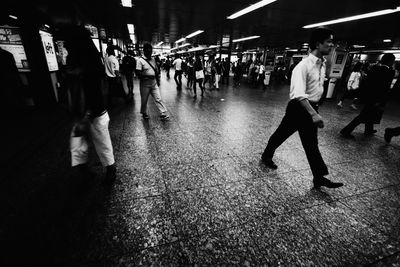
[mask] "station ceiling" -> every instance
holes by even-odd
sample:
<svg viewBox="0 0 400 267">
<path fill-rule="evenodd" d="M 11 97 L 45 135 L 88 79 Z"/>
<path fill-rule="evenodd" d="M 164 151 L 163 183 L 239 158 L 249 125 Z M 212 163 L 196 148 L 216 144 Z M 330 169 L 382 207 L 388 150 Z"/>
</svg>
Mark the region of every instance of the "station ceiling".
<svg viewBox="0 0 400 267">
<path fill-rule="evenodd" d="M 233 20 L 225 19 L 231 14 L 259 1 L 260 0 L 132 0 L 132 7 L 122 7 L 120 0 L 20 0 L 17 6 L 23 6 L 28 11 L 29 7 L 36 8 L 56 21 L 63 17 L 73 14 L 81 14 L 92 23 L 105 26 L 113 31 L 122 33 L 127 36 L 127 23 L 134 24 L 136 33 L 139 41 L 144 41 L 173 43 L 178 39 L 198 30 L 205 30 L 202 34 L 189 40 L 191 44 L 208 45 L 215 45 L 220 40 L 222 35 L 232 35 L 233 39 L 254 35 L 261 35 L 259 39 L 244 42 L 240 45 L 245 49 L 257 47 L 294 47 L 308 40 L 310 29 L 302 29 L 305 25 L 343 17 L 381 10 L 400 6 L 400 0 L 337 0 L 333 1 L 319 0 L 280 0 Z M 350 44 L 363 44 L 377 46 L 384 39 L 400 40 L 400 12 L 392 14 L 329 26 L 335 31 L 335 39 Z"/>
</svg>

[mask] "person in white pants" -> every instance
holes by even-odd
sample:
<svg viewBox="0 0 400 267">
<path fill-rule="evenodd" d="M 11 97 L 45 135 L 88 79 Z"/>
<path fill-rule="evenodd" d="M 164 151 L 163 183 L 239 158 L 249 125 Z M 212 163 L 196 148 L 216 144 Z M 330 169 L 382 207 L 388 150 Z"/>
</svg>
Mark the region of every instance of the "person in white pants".
<svg viewBox="0 0 400 267">
<path fill-rule="evenodd" d="M 79 101 L 85 104 L 83 108 L 86 112 L 84 118 L 79 120 L 75 125 L 72 131 L 70 139 L 71 165 L 81 171 L 85 175 L 89 174 L 87 165 L 88 161 L 88 141 L 87 137 L 90 135 L 102 165 L 106 168 L 106 177 L 105 182 L 110 183 L 114 182 L 116 178 L 116 169 L 113 148 L 108 127 L 110 119 L 107 111 L 106 106 L 101 89 L 101 81 L 104 69 L 101 59 L 96 48 L 91 40 L 89 32 L 83 27 L 77 27 L 75 26 L 65 30 L 63 38 L 65 41 L 65 47 L 68 52 L 66 71 L 66 75 L 71 81 L 76 83 L 84 91 L 84 101 Z"/>
</svg>

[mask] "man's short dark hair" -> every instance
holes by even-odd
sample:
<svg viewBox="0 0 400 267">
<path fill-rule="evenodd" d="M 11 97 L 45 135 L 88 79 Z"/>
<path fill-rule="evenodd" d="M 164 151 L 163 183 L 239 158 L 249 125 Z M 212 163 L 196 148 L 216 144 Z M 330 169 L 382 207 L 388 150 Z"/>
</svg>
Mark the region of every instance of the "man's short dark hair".
<svg viewBox="0 0 400 267">
<path fill-rule="evenodd" d="M 144 43 L 143 48 L 143 50 L 148 49 L 152 49 L 153 48 L 151 44 L 149 43 Z"/>
<path fill-rule="evenodd" d="M 381 64 L 388 65 L 392 65 L 395 60 L 395 56 L 391 53 L 387 53 L 386 55 L 385 53 L 381 59 Z"/>
<path fill-rule="evenodd" d="M 106 53 L 109 55 L 114 55 L 115 57 L 114 47 L 112 46 L 108 46 L 106 49 Z"/>
<path fill-rule="evenodd" d="M 334 34 L 333 30 L 330 29 L 326 27 L 318 27 L 320 28 L 316 28 L 311 34 L 309 44 L 310 49 L 312 50 L 316 49 L 317 45 L 317 43 L 322 43 L 326 40 L 330 38 L 330 36 Z"/>
</svg>

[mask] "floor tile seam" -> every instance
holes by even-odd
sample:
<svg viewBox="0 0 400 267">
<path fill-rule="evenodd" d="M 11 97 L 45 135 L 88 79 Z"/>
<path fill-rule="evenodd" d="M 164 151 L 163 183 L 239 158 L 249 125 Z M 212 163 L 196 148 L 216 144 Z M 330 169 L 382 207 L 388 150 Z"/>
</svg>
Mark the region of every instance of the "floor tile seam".
<svg viewBox="0 0 400 267">
<path fill-rule="evenodd" d="M 356 216 L 361 218 L 363 220 L 371 227 L 372 227 L 377 230 L 383 235 L 387 237 L 388 239 L 392 239 L 392 236 L 387 233 L 384 231 L 370 220 L 371 219 L 366 218 L 363 216 L 358 215 L 355 213 L 359 210 L 353 208 L 349 205 L 346 203 L 339 200 L 340 203 L 345 206 L 352 211 L 353 211 L 354 214 L 356 214 Z"/>
<path fill-rule="evenodd" d="M 369 189 L 363 192 L 354 194 L 353 195 L 349 195 L 344 197 L 338 198 L 338 200 L 345 200 L 350 198 L 359 197 L 363 197 L 361 196 L 366 195 L 373 192 L 392 187 L 398 186 L 400 184 L 394 184 L 392 185 L 388 185 L 383 187 L 371 189 Z"/>
</svg>

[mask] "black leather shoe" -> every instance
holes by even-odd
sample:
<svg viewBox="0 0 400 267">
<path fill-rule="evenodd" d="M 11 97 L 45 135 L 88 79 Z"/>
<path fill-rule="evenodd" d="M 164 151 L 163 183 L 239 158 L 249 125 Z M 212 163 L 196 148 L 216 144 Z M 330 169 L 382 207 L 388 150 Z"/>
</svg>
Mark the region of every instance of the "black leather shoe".
<svg viewBox="0 0 400 267">
<path fill-rule="evenodd" d="M 354 139 L 355 137 L 351 134 L 342 130 L 343 131 L 340 131 L 341 136 L 348 139 Z"/>
<path fill-rule="evenodd" d="M 276 169 L 279 167 L 271 160 L 273 159 L 269 158 L 262 157 L 261 159 L 264 164 L 268 167 L 272 169 Z"/>
<path fill-rule="evenodd" d="M 389 133 L 388 129 L 385 129 L 385 131 L 384 138 L 387 143 L 390 143 L 391 141 L 391 139 L 393 136 L 389 134 Z"/>
<path fill-rule="evenodd" d="M 342 184 L 344 183 L 339 183 L 333 182 L 328 179 L 324 177 L 320 177 L 322 178 L 315 179 L 313 180 L 314 188 L 318 189 L 319 188 L 322 186 L 329 188 L 338 188 L 344 185 Z"/>
</svg>

